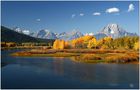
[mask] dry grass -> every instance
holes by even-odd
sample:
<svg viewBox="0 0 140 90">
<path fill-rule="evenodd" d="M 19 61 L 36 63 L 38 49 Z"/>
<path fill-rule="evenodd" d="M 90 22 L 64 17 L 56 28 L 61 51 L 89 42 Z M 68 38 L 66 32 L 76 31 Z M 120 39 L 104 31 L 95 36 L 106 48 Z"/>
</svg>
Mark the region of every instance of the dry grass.
<svg viewBox="0 0 140 90">
<path fill-rule="evenodd" d="M 31 56 L 38 57 L 42 56 L 47 57 L 75 57 L 73 58 L 75 61 L 86 62 L 98 62 L 96 63 L 100 62 L 115 63 L 124 63 L 137 61 L 138 63 L 139 59 L 139 53 L 135 51 L 119 50 L 121 51 L 117 50 L 105 50 L 89 49 L 68 49 L 60 50 L 48 49 L 42 50 L 44 49 L 33 49 L 29 51 L 26 51 L 18 52 L 11 54 L 14 56 Z"/>
<path fill-rule="evenodd" d="M 10 55 L 14 56 L 29 56 L 33 55 L 29 52 L 27 52 L 21 51 L 23 52 L 17 52 Z"/>
<path fill-rule="evenodd" d="M 101 60 L 102 59 L 99 55 L 93 54 L 83 54 L 82 56 L 81 54 L 81 59 L 84 60 Z"/>
<path fill-rule="evenodd" d="M 120 54 L 116 54 L 114 55 L 113 55 L 105 57 L 106 62 L 119 63 L 125 63 L 129 62 L 138 61 L 139 59 L 136 54 L 128 55 L 129 54 L 124 54 L 118 55 Z"/>
<path fill-rule="evenodd" d="M 98 63 L 101 62 L 101 63 L 105 62 L 103 63 L 125 63 L 134 62 L 138 62 L 139 61 L 139 57 L 137 53 L 126 54 L 124 53 L 107 53 L 105 54 L 83 54 L 79 57 L 74 58 L 75 60 L 76 61 L 85 62 L 89 62 L 93 63 L 91 62 L 96 63 L 94 62 Z"/>
<path fill-rule="evenodd" d="M 33 54 L 50 54 L 58 52 L 55 50 L 49 49 L 51 50 L 45 49 L 47 50 L 39 49 L 33 49 L 29 51 L 27 51 Z"/>
<path fill-rule="evenodd" d="M 93 53 L 98 54 L 111 53 L 126 53 L 128 51 L 124 50 L 109 50 L 95 49 L 64 49 L 63 52 L 77 53 Z"/>
</svg>

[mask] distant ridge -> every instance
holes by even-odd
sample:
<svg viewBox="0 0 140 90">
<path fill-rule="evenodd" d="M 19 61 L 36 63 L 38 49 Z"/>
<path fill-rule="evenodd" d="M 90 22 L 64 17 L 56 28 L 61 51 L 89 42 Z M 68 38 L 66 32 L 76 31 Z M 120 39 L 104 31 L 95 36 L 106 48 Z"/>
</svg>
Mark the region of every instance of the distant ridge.
<svg viewBox="0 0 140 90">
<path fill-rule="evenodd" d="M 56 36 L 60 39 L 67 40 L 72 40 L 80 37 L 84 35 L 79 31 L 74 29 L 73 31 L 72 29 L 72 31 L 68 33 L 64 32 L 57 35 L 59 36 Z"/>
<path fill-rule="evenodd" d="M 15 31 L 10 29 L 3 26 L 1 26 L 1 42 L 14 42 L 18 43 L 27 42 L 36 42 L 40 43 L 38 42 L 45 43 L 52 43 L 55 41 L 52 39 L 41 39 L 33 37 L 20 33 L 19 33 Z"/>
<path fill-rule="evenodd" d="M 51 38 L 51 40 L 58 39 L 66 40 L 67 41 L 75 39 L 85 35 L 95 36 L 97 40 L 105 37 L 109 37 L 108 36 L 113 38 L 117 38 L 127 36 L 139 36 L 135 33 L 132 33 L 128 32 L 122 28 L 117 24 L 113 23 L 107 25 L 106 26 L 95 34 L 93 33 L 94 31 L 91 33 L 82 34 L 79 30 L 75 29 L 69 32 L 56 33 L 51 31 L 47 29 L 42 29 L 40 30 L 36 33 L 33 32 L 28 34 L 28 35 L 24 33 L 22 33 L 26 31 L 26 33 L 28 33 L 27 30 L 22 30 L 19 28 L 15 28 L 17 29 L 11 30 L 23 36 L 23 37 L 27 36 L 25 37 L 29 36 L 27 37 L 31 39 L 32 40 L 27 39 L 24 41 L 43 41 L 43 42 L 47 39 L 48 42 Z"/>
<path fill-rule="evenodd" d="M 36 35 L 35 37 L 34 35 L 34 37 L 46 39 L 57 39 L 70 40 L 78 38 L 82 36 L 84 35 L 80 32 L 81 31 L 75 30 L 75 29 L 68 33 L 67 32 L 63 32 L 58 34 L 59 33 L 55 33 L 46 29 L 43 29 L 39 31 Z"/>
<path fill-rule="evenodd" d="M 56 35 L 52 32 L 46 29 L 42 29 L 44 30 L 41 30 L 38 32 L 36 37 L 38 38 L 49 39 L 57 39 Z"/>
</svg>

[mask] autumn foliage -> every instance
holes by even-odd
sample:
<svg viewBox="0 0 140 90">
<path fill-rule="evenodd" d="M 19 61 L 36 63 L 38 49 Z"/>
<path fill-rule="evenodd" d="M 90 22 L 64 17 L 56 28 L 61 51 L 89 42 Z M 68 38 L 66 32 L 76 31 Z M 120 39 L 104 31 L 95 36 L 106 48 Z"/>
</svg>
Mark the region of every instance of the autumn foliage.
<svg viewBox="0 0 140 90">
<path fill-rule="evenodd" d="M 64 40 L 60 40 L 56 39 L 53 45 L 53 49 L 64 49 L 64 48 L 65 44 L 64 46 L 65 42 Z"/>
<path fill-rule="evenodd" d="M 96 38 L 91 38 L 93 39 L 89 40 L 87 47 L 91 49 L 92 48 L 96 48 L 97 44 L 97 42 Z"/>
<path fill-rule="evenodd" d="M 135 42 L 134 44 L 134 48 L 135 50 L 139 50 L 140 45 L 139 42 Z"/>
<path fill-rule="evenodd" d="M 71 48 L 76 49 L 80 48 L 78 49 L 87 49 L 85 48 L 92 49 L 98 49 L 96 48 L 101 49 L 130 49 L 139 50 L 139 37 L 135 36 L 128 36 L 114 39 L 110 37 L 105 37 L 98 40 L 93 36 L 85 35 L 87 36 L 83 36 L 69 41 L 60 40 L 56 39 L 53 45 L 53 49 L 69 49 Z"/>
<path fill-rule="evenodd" d="M 71 42 L 73 48 L 88 48 L 88 45 L 89 47 L 93 47 L 89 45 L 92 45 L 92 42 L 94 42 L 95 44 L 96 40 L 94 36 L 89 36 L 89 35 L 85 36 L 70 41 Z M 91 41 L 89 42 L 89 41 Z M 90 42 L 91 42 L 91 43 Z M 90 43 L 90 44 L 89 44 Z"/>
</svg>

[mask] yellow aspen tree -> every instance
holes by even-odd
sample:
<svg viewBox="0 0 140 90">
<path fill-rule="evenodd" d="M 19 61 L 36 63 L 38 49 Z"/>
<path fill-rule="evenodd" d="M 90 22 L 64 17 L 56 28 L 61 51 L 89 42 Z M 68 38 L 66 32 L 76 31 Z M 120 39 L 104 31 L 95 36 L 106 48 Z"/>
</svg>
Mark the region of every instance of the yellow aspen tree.
<svg viewBox="0 0 140 90">
<path fill-rule="evenodd" d="M 68 49 L 69 47 L 69 42 L 67 41 L 65 41 L 64 48 Z"/>
<path fill-rule="evenodd" d="M 63 40 L 59 40 L 59 49 L 64 49 L 65 41 Z"/>
<path fill-rule="evenodd" d="M 135 42 L 137 43 L 134 43 L 134 48 L 135 50 L 139 50 L 139 45 L 140 47 L 139 42 Z"/>
<path fill-rule="evenodd" d="M 58 47 L 59 41 L 60 40 L 56 39 L 53 44 L 53 49 L 58 49 L 59 45 Z"/>
<path fill-rule="evenodd" d="M 92 38 L 92 40 L 90 40 L 87 46 L 89 49 L 94 48 L 96 48 L 97 43 L 96 38 Z"/>
<path fill-rule="evenodd" d="M 72 43 L 72 45 L 71 45 L 74 49 L 76 46 L 76 39 L 75 39 L 71 41 Z"/>
</svg>

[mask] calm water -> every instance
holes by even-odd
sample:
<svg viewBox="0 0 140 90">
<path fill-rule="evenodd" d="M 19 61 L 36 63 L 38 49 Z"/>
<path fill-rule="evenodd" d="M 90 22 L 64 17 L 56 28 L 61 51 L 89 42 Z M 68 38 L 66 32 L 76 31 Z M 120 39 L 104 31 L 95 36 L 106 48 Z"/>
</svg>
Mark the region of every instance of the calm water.
<svg viewBox="0 0 140 90">
<path fill-rule="evenodd" d="M 13 57 L 8 55 L 11 53 L 16 51 L 14 50 L 7 50 L 1 52 L 2 56 L 2 61 L 1 59 L 2 65 L 1 71 L 2 79 L 2 88 L 35 88 L 39 89 L 44 88 L 68 88 L 76 88 L 74 89 L 81 88 L 130 88 L 138 88 L 139 74 L 139 68 L 138 64 L 96 64 L 78 63 L 73 61 L 68 58 L 57 58 L 39 57 L 41 58 L 29 57 L 24 58 L 18 57 Z"/>
</svg>

